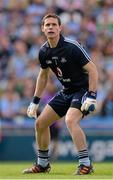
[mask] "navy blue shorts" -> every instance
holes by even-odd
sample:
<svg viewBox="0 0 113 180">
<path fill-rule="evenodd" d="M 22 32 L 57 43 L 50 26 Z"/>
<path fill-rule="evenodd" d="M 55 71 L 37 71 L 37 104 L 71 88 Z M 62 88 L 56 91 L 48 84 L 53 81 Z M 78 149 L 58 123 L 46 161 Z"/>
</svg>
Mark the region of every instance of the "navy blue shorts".
<svg viewBox="0 0 113 180">
<path fill-rule="evenodd" d="M 52 107 L 55 112 L 61 117 L 65 116 L 69 108 L 69 107 L 73 107 L 79 109 L 80 111 L 81 105 L 81 101 L 83 96 L 87 90 L 81 90 L 81 91 L 70 94 L 65 94 L 61 91 L 56 94 L 50 101 L 48 104 Z"/>
</svg>

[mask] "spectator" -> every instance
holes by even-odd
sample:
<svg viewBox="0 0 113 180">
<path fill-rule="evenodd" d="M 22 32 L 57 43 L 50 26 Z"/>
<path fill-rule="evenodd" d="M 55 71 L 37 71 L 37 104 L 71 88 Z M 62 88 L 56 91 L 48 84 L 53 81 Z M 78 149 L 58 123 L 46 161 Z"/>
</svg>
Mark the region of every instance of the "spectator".
<svg viewBox="0 0 113 180">
<path fill-rule="evenodd" d="M 3 79 L 8 78 L 7 70 L 9 61 L 10 56 L 11 58 L 12 52 L 12 47 L 10 43 L 10 39 L 8 37 L 4 36 L 1 37 L 0 46 L 0 79 Z"/>
<path fill-rule="evenodd" d="M 1 116 L 3 120 L 11 121 L 12 122 L 16 117 L 19 113 L 20 107 L 20 98 L 19 96 L 16 92 L 15 93 L 13 89 L 7 88 L 7 89 L 3 94 L 3 95 L 1 99 L 0 107 L 1 111 Z"/>
<path fill-rule="evenodd" d="M 24 78 L 25 76 L 25 70 L 27 66 L 28 60 L 29 62 L 29 57 L 27 53 L 27 46 L 25 42 L 21 40 L 17 40 L 14 44 L 14 53 L 11 58 L 10 60 L 9 67 L 9 75 L 13 73 L 13 76 L 14 74 L 17 78 L 18 79 Z"/>
<path fill-rule="evenodd" d="M 27 112 L 27 108 L 31 100 L 33 94 L 34 86 L 34 81 L 30 78 L 26 78 L 24 81 L 22 97 L 20 104 L 21 106 L 20 105 L 20 110 L 19 114 L 25 118 L 28 118 L 26 112 Z"/>
<path fill-rule="evenodd" d="M 113 116 L 113 87 L 108 93 L 106 97 L 103 102 L 100 114 L 103 116 Z"/>
</svg>

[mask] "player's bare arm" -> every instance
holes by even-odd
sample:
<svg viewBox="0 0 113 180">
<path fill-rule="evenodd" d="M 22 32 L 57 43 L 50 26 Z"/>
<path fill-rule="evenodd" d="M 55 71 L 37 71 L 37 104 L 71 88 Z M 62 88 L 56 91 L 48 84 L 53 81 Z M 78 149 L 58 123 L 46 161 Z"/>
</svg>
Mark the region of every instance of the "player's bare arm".
<svg viewBox="0 0 113 180">
<path fill-rule="evenodd" d="M 38 76 L 37 79 L 35 90 L 34 96 L 33 98 L 33 102 L 31 102 L 28 108 L 27 113 L 29 117 L 32 117 L 37 118 L 37 112 L 40 99 L 41 96 L 46 86 L 48 78 L 49 70 L 49 68 L 45 69 L 43 69 L 41 68 Z"/>
<path fill-rule="evenodd" d="M 34 96 L 41 97 L 41 95 L 43 92 L 46 86 L 48 78 L 49 70 L 49 68 L 45 69 L 42 69 L 41 67 L 39 74 L 37 78 L 36 87 L 35 89 Z"/>
<path fill-rule="evenodd" d="M 82 106 L 81 107 L 81 111 L 84 113 L 82 114 L 87 114 L 87 112 L 91 112 L 89 113 L 95 112 L 96 108 L 96 100 L 97 94 L 98 78 L 98 74 L 97 69 L 94 63 L 90 61 L 90 62 L 85 65 L 84 68 L 87 71 L 89 79 L 89 89 L 87 93 L 86 92 L 83 98 Z"/>
<path fill-rule="evenodd" d="M 91 60 L 90 62 L 86 64 L 83 68 L 88 72 L 89 82 L 89 91 L 95 91 L 93 92 L 97 91 L 98 81 L 98 74 L 97 69 L 95 65 Z"/>
</svg>

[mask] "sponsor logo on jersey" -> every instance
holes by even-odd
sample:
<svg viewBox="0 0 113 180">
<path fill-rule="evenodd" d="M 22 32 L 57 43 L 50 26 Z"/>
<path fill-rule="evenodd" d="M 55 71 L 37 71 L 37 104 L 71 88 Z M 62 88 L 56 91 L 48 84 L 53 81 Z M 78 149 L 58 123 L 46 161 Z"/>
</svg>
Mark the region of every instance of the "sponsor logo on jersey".
<svg viewBox="0 0 113 180">
<path fill-rule="evenodd" d="M 57 60 L 58 58 L 59 57 L 55 56 L 51 58 L 54 60 Z"/>
<path fill-rule="evenodd" d="M 63 63 L 67 62 L 67 61 L 63 56 L 61 59 L 61 63 Z"/>
<path fill-rule="evenodd" d="M 78 99 L 73 99 L 72 102 L 76 102 L 80 100 Z"/>
<path fill-rule="evenodd" d="M 71 82 L 71 79 L 69 78 L 65 79 L 61 77 L 58 77 L 59 80 L 65 82 Z"/>
<path fill-rule="evenodd" d="M 47 65 L 48 64 L 52 64 L 52 61 L 50 60 L 46 60 Z"/>
</svg>

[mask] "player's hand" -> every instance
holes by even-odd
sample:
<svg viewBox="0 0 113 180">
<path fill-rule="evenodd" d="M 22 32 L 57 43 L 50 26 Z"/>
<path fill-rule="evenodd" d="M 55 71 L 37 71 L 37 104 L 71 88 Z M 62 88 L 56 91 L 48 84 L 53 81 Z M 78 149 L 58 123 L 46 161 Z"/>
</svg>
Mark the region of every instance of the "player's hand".
<svg viewBox="0 0 113 180">
<path fill-rule="evenodd" d="M 32 117 L 37 118 L 37 113 L 39 105 L 40 98 L 36 96 L 35 97 L 34 95 L 33 100 L 28 107 L 27 112 L 28 117 Z"/>
<path fill-rule="evenodd" d="M 96 103 L 97 105 L 96 99 L 97 93 L 90 91 L 86 93 L 85 94 L 82 99 L 82 103 L 81 110 L 83 112 L 85 112 L 85 114 L 92 113 L 94 113 L 96 109 Z"/>
<path fill-rule="evenodd" d="M 31 117 L 37 118 L 37 113 L 38 107 L 39 105 L 32 102 L 31 102 L 29 106 L 28 105 L 27 113 L 28 117 L 33 118 Z"/>
</svg>

